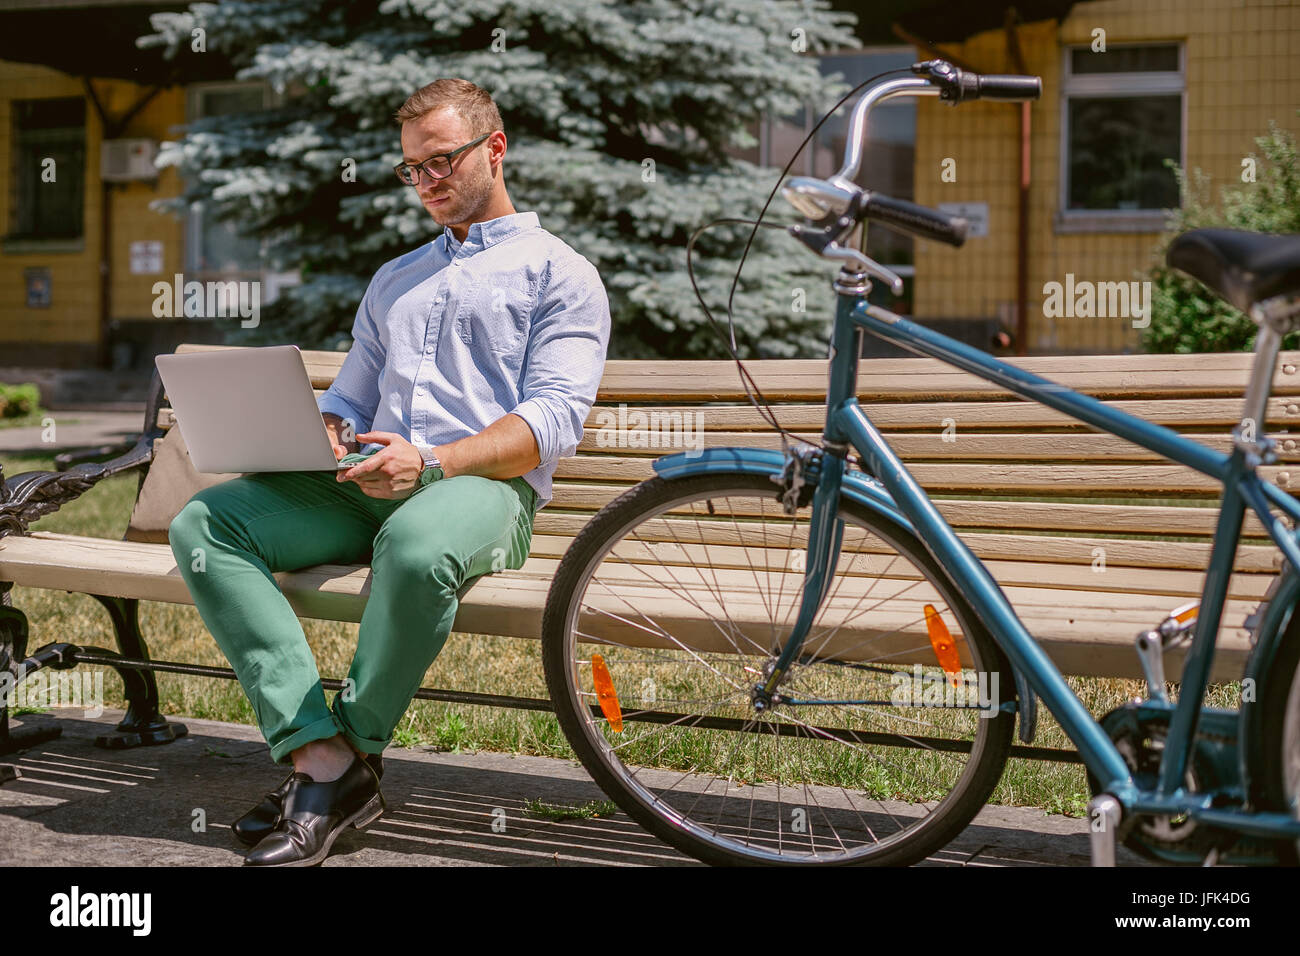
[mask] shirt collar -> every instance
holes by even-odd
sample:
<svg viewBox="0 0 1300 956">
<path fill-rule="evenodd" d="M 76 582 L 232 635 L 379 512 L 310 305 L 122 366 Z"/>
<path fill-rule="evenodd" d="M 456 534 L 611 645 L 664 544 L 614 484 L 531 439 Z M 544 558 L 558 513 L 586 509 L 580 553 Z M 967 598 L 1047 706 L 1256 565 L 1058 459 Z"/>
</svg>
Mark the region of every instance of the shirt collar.
<svg viewBox="0 0 1300 956">
<path fill-rule="evenodd" d="M 458 254 L 463 245 L 467 244 L 485 249 L 493 244 L 517 233 L 539 225 L 539 218 L 535 210 L 511 214 L 486 221 L 475 222 L 469 227 L 465 243 L 460 242 L 454 237 L 450 228 L 443 227 L 444 249 L 450 257 Z"/>
</svg>

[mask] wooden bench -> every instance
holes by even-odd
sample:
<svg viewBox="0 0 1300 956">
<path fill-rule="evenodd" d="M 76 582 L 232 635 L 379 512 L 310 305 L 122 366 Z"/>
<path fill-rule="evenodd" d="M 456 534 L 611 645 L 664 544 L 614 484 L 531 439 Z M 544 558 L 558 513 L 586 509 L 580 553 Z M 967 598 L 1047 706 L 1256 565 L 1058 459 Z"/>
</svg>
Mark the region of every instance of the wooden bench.
<svg viewBox="0 0 1300 956">
<path fill-rule="evenodd" d="M 1133 637 L 1200 593 L 1215 521 L 1213 482 L 1192 471 L 929 359 L 877 359 L 861 363 L 859 400 L 970 546 L 987 563 L 1027 626 L 1067 674 L 1139 677 Z M 229 476 L 199 476 L 193 471 L 155 374 L 142 440 L 133 451 L 109 463 L 10 477 L 0 495 L 0 592 L 12 584 L 93 594 L 109 610 L 121 657 L 139 663 L 149 657 L 135 617 L 138 600 L 192 603 L 166 541 L 166 526 L 196 489 Z M 521 569 L 486 575 L 464 592 L 455 630 L 537 639 L 547 591 L 560 558 L 594 512 L 635 483 L 651 476 L 654 457 L 669 453 L 645 427 L 651 413 L 695 412 L 704 429 L 704 444 L 780 448 L 780 442 L 746 400 L 731 362 L 609 361 L 578 455 L 558 464 L 552 503 L 536 516 L 530 559 Z M 1241 354 L 1029 357 L 1015 364 L 1226 451 L 1230 428 L 1238 421 L 1252 356 Z M 1239 677 L 1250 642 L 1245 623 L 1280 568 L 1273 548 L 1256 518 L 1247 515 L 1213 674 L 1219 681 Z M 142 477 L 124 541 L 27 531 L 27 524 L 107 476 L 135 469 Z M 821 360 L 772 360 L 747 363 L 785 428 L 814 438 L 821 431 L 827 367 Z M 276 576 L 299 616 L 359 622 L 368 591 L 369 568 L 355 565 L 323 565 Z M 1300 449 L 1287 431 L 1300 420 L 1300 353 L 1281 355 L 1267 420 L 1282 460 L 1262 471 L 1284 488 L 1300 483 Z M 159 716 L 153 673 L 120 663 L 131 709 L 118 735 L 100 741 L 108 746 L 165 740 L 176 730 Z M 11 668 L 25 656 L 28 638 L 21 612 L 5 606 L 0 613 L 0 662 Z M 33 656 L 52 667 L 111 653 L 84 648 L 94 635 L 38 635 L 64 642 Z M 342 364 L 343 352 L 304 352 L 314 389 L 327 388 Z M 481 701 L 542 708 L 546 703 L 503 697 Z M 180 662 L 158 662 L 157 669 L 195 671 Z"/>
</svg>

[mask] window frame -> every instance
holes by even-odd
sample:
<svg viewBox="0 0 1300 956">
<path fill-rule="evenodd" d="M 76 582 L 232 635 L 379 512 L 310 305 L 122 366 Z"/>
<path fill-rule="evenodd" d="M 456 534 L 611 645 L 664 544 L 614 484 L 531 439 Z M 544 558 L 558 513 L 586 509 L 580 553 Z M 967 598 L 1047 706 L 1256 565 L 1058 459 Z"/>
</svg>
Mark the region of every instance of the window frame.
<svg viewBox="0 0 1300 956">
<path fill-rule="evenodd" d="M 1186 169 L 1188 124 L 1187 66 L 1187 43 L 1181 39 L 1139 41 L 1108 44 L 1108 50 L 1144 47 L 1175 47 L 1178 54 L 1178 71 L 1135 71 L 1108 73 L 1075 74 L 1072 70 L 1073 51 L 1090 49 L 1090 43 L 1062 44 L 1060 91 L 1058 103 L 1059 128 L 1056 233 L 1159 232 L 1166 228 L 1170 213 L 1162 209 L 1122 210 L 1073 210 L 1069 208 L 1069 167 L 1070 145 L 1069 100 L 1073 97 L 1104 98 L 1131 98 L 1142 95 L 1179 96 L 1179 166 Z"/>
<path fill-rule="evenodd" d="M 199 269 L 198 260 L 204 238 L 203 209 L 191 209 L 186 211 L 184 231 L 184 250 L 183 261 L 186 278 L 201 281 L 257 281 L 261 283 L 261 301 L 264 306 L 276 300 L 282 287 L 301 283 L 299 270 L 276 272 L 259 266 L 254 269 L 241 269 L 236 272 L 223 272 Z M 207 93 L 236 92 L 260 90 L 262 94 L 262 109 L 270 109 L 283 104 L 285 97 L 264 81 L 214 81 L 188 84 L 186 88 L 186 123 L 192 123 L 206 116 L 202 108 L 203 98 Z"/>
<path fill-rule="evenodd" d="M 90 113 L 84 96 L 67 96 L 23 97 L 10 100 L 9 153 L 4 159 L 11 178 L 11 194 L 9 210 L 0 249 L 5 255 L 75 253 L 84 252 L 86 239 L 86 222 L 88 191 L 90 185 L 87 165 L 90 160 Z M 21 178 L 18 174 L 21 149 L 17 104 L 52 100 L 80 100 L 82 106 L 81 139 L 81 168 L 73 173 L 80 178 L 80 209 L 79 232 L 75 235 L 45 236 L 16 232 L 20 215 Z M 70 130 L 76 127 L 59 127 L 60 130 Z"/>
</svg>

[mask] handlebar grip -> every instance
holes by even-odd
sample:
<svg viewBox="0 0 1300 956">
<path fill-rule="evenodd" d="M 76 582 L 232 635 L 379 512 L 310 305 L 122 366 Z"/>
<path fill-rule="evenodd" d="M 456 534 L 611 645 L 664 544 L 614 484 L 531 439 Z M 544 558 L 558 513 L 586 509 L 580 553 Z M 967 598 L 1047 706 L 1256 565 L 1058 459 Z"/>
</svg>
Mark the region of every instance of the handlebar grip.
<svg viewBox="0 0 1300 956">
<path fill-rule="evenodd" d="M 1041 78 L 1037 76 L 1023 75 L 987 75 L 977 74 L 978 88 L 975 98 L 1004 101 L 1022 101 L 1037 100 L 1041 95 Z"/>
<path fill-rule="evenodd" d="M 965 241 L 969 224 L 965 218 L 946 214 L 925 206 L 871 192 L 864 206 L 865 217 L 921 237 L 946 243 L 959 248 Z"/>
</svg>

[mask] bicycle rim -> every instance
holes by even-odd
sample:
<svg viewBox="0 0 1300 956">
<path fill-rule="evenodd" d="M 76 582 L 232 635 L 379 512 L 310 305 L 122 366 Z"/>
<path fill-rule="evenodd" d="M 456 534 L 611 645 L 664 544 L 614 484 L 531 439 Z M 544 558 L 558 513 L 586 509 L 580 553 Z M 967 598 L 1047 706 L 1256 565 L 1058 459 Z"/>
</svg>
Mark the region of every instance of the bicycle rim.
<svg viewBox="0 0 1300 956">
<path fill-rule="evenodd" d="M 544 624 L 548 685 L 565 733 L 594 778 L 630 815 L 668 842 L 711 863 L 913 863 L 949 841 L 982 806 L 1006 763 L 1014 717 L 997 706 L 1015 693 L 1005 660 L 940 569 L 906 531 L 854 503 L 842 501 L 843 545 L 835 575 L 807 640 L 780 691 L 785 700 L 766 712 L 755 712 L 750 695 L 796 618 L 805 581 L 802 568 L 811 508 L 785 515 L 766 476 L 710 475 L 667 482 L 651 478 L 607 506 L 576 538 L 555 578 Z"/>
</svg>

